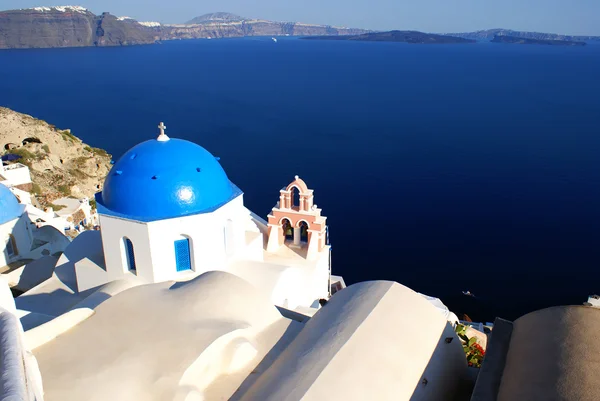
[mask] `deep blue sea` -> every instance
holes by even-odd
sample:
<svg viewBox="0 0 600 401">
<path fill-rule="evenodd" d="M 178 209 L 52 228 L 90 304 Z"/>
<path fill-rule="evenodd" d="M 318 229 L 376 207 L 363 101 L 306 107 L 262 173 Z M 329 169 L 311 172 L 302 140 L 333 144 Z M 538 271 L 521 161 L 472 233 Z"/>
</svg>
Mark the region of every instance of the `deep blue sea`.
<svg viewBox="0 0 600 401">
<path fill-rule="evenodd" d="M 154 46 L 0 51 L 0 104 L 68 129 L 91 145 L 107 149 L 116 158 L 136 143 L 156 136 L 158 122 L 165 121 L 168 135 L 195 141 L 219 157 L 231 180 L 244 190 L 246 206 L 264 217 L 278 200 L 279 190 L 298 174 L 315 190 L 315 200 L 328 218 L 331 234 L 333 270 L 349 283 L 374 279 L 394 280 L 423 293 L 438 296 L 456 312 L 466 312 L 476 319 L 491 319 L 495 314 L 509 319 L 548 305 L 585 302 L 588 295 L 600 292 L 600 44 L 572 48 L 483 43 L 463 45 L 421 45 L 301 40 L 287 37 L 274 44 L 269 38 L 176 41 Z M 478 298 L 463 297 L 462 290 L 471 290 Z"/>
</svg>

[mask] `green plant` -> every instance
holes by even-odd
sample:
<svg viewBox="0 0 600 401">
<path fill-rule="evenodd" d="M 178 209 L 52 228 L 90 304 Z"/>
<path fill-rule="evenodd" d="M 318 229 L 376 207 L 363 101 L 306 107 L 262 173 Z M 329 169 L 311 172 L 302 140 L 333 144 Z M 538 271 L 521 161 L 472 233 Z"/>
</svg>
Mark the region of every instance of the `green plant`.
<svg viewBox="0 0 600 401">
<path fill-rule="evenodd" d="M 35 195 L 41 195 L 41 188 L 38 183 L 33 183 L 31 192 Z"/>
<path fill-rule="evenodd" d="M 78 142 L 79 142 L 79 139 L 70 132 L 70 130 L 62 130 L 64 131 L 59 131 L 65 141 Z"/>
<path fill-rule="evenodd" d="M 89 177 L 87 174 L 82 171 L 78 169 L 74 169 L 76 170 L 71 170 L 70 172 L 73 177 L 77 179 L 83 180 Z"/>
<path fill-rule="evenodd" d="M 34 159 L 36 158 L 35 154 L 31 152 L 24 148 L 16 148 L 18 149 L 13 149 L 9 152 L 20 156 L 24 159 Z"/>
<path fill-rule="evenodd" d="M 21 156 L 21 157 L 22 158 L 17 161 L 21 163 L 28 166 L 31 166 L 31 162 L 38 159 L 38 157 L 33 153 L 24 148 L 19 148 L 17 149 L 11 149 L 10 153 Z"/>
<path fill-rule="evenodd" d="M 95 199 L 90 199 L 89 201 L 90 207 L 91 205 L 92 210 L 96 210 L 97 208 L 97 203 Z"/>
<path fill-rule="evenodd" d="M 46 144 L 45 143 L 42 147 L 42 148 L 46 153 L 50 153 L 50 149 L 48 145 Z"/>
<path fill-rule="evenodd" d="M 459 324 L 456 325 L 455 331 L 461 340 L 463 349 L 465 353 L 469 367 L 480 368 L 482 363 L 485 356 L 485 350 L 477 342 L 477 338 L 473 337 L 469 338 L 466 334 L 467 326 Z"/>
<path fill-rule="evenodd" d="M 103 157 L 109 157 L 109 155 L 104 149 L 93 147 L 87 145 L 83 147 L 85 148 L 83 149 L 98 156 Z"/>
<path fill-rule="evenodd" d="M 50 202 L 49 206 L 52 207 L 53 211 L 55 211 L 55 212 L 65 208 L 67 207 L 63 205 L 58 205 L 51 203 Z"/>
<path fill-rule="evenodd" d="M 73 161 L 76 167 L 80 169 L 85 167 L 86 164 L 89 159 L 88 157 L 84 156 L 80 156 Z"/>
<path fill-rule="evenodd" d="M 68 184 L 62 184 L 57 186 L 57 190 L 64 195 L 67 196 L 71 195 L 71 190 Z"/>
<path fill-rule="evenodd" d="M 97 155 L 104 157 L 110 157 L 110 156 L 104 149 L 98 148 L 92 148 L 94 153 Z"/>
</svg>

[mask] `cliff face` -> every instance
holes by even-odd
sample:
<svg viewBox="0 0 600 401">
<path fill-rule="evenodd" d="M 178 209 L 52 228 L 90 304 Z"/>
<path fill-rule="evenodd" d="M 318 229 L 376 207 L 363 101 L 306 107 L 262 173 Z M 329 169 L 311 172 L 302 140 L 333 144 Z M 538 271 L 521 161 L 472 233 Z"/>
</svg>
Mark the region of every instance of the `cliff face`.
<svg viewBox="0 0 600 401">
<path fill-rule="evenodd" d="M 359 29 L 337 28 L 328 26 L 294 23 L 285 23 L 254 19 L 247 19 L 228 13 L 219 13 L 209 14 L 195 18 L 185 25 L 161 25 L 157 23 L 138 22 L 129 18 L 118 18 L 108 13 L 97 16 L 82 7 L 39 7 L 32 9 L 0 12 L 0 49 L 13 48 L 45 48 L 95 46 L 112 46 L 146 44 L 154 43 L 158 40 L 255 36 L 278 36 L 282 35 L 297 36 L 324 35 L 355 35 L 367 32 Z"/>
<path fill-rule="evenodd" d="M 288 23 L 259 20 L 243 20 L 245 21 L 221 22 L 209 21 L 192 25 L 174 25 L 161 27 L 161 39 L 165 40 L 178 39 L 211 38 L 237 37 L 252 36 L 281 36 L 285 35 L 292 36 L 335 35 L 355 35 L 368 32 L 360 29 L 342 28 L 337 28 L 328 26 L 294 23 Z"/>
<path fill-rule="evenodd" d="M 155 43 L 159 38 L 154 29 L 144 26 L 133 20 L 129 19 L 120 19 L 108 13 L 105 13 L 95 18 L 96 26 L 96 32 L 94 45 L 99 46 L 112 46 L 125 45 L 148 44 Z"/>
<path fill-rule="evenodd" d="M 59 7 L 53 8 L 41 7 L 36 9 L 5 11 L 0 13 L 0 48 L 37 48 L 99 46 L 112 46 L 132 44 L 146 44 L 155 42 L 155 32 L 151 29 L 143 26 L 131 20 L 120 20 L 107 13 L 97 16 L 87 10 L 77 7 Z"/>
<path fill-rule="evenodd" d="M 46 47 L 81 46 L 88 46 L 92 44 L 95 32 L 94 20 L 95 16 L 88 12 L 49 12 L 25 10 L 0 12 L 0 47 L 7 48 Z"/>
<path fill-rule="evenodd" d="M 68 130 L 61 130 L 45 122 L 24 114 L 19 113 L 0 106 L 0 154 L 9 153 L 22 156 L 19 162 L 29 166 L 34 185 L 32 192 L 36 197 L 37 201 L 43 206 L 51 205 L 54 200 L 65 196 L 86 197 L 91 197 L 102 188 L 103 182 L 111 167 L 110 163 L 111 157 L 104 150 L 88 146 L 76 137 Z"/>
</svg>

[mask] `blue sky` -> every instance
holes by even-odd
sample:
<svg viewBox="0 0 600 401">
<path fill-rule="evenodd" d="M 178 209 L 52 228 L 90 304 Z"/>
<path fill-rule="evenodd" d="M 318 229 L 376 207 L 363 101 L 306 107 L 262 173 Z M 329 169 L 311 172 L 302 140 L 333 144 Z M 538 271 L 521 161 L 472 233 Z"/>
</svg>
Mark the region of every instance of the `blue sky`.
<svg viewBox="0 0 600 401">
<path fill-rule="evenodd" d="M 502 27 L 511 29 L 570 34 L 600 35 L 600 0 L 392 0 L 258 0 L 254 1 L 240 0 L 79 0 L 79 4 L 98 14 L 104 11 L 120 16 L 127 15 L 142 21 L 158 21 L 164 23 L 181 23 L 201 14 L 219 11 L 226 11 L 244 16 L 283 21 L 296 21 L 383 30 L 396 29 L 411 29 L 432 32 L 455 32 Z M 0 9 L 10 9 L 46 5 L 63 5 L 55 0 L 0 0 Z M 70 0 L 66 3 L 71 3 L 78 0 Z"/>
</svg>

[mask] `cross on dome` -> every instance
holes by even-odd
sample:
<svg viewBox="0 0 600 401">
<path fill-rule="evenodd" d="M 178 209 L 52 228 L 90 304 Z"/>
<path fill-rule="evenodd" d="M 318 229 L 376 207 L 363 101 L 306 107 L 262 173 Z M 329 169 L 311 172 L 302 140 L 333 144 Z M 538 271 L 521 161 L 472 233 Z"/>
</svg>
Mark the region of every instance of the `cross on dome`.
<svg viewBox="0 0 600 401">
<path fill-rule="evenodd" d="M 160 131 L 160 133 L 157 139 L 159 141 L 164 142 L 169 140 L 170 139 L 165 133 L 166 127 L 163 122 L 160 122 L 160 123 L 158 127 Z"/>
</svg>

